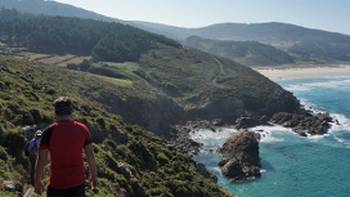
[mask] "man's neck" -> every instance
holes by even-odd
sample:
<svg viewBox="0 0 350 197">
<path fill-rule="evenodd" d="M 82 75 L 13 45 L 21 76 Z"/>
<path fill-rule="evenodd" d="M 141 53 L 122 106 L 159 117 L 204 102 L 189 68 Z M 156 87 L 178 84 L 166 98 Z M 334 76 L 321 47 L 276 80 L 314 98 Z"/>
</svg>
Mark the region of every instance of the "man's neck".
<svg viewBox="0 0 350 197">
<path fill-rule="evenodd" d="M 72 119 L 72 117 L 70 116 L 56 116 L 55 120 L 58 121 L 71 121 Z"/>
</svg>

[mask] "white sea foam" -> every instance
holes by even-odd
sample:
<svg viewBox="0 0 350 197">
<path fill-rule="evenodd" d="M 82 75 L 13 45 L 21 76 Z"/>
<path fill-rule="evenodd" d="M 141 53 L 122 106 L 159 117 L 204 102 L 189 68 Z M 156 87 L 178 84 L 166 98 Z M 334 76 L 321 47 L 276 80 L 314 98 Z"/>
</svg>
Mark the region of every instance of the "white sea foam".
<svg viewBox="0 0 350 197">
<path fill-rule="evenodd" d="M 279 138 L 273 135 L 274 132 L 289 132 L 292 130 L 278 125 L 273 125 L 275 126 L 260 126 L 252 128 L 251 130 L 260 135 L 260 141 L 261 143 L 270 144 L 282 142 L 285 140 L 283 138 Z"/>
<path fill-rule="evenodd" d="M 333 118 L 334 122 L 331 123 L 331 127 L 328 133 L 327 133 L 323 135 L 313 135 L 315 136 L 308 135 L 308 139 L 316 141 L 319 141 L 326 137 L 332 136 L 332 137 L 337 143 L 342 145 L 343 147 L 350 148 L 350 143 L 349 141 L 344 139 L 337 136 L 337 132 L 350 132 L 350 119 L 345 116 L 345 115 L 337 113 L 332 113 L 329 115 Z M 310 110 L 316 113 L 325 113 L 324 111 L 320 110 L 317 106 L 310 102 L 306 100 L 301 100 L 302 104 L 304 105 L 306 109 Z"/>
<path fill-rule="evenodd" d="M 331 123 L 331 127 L 330 131 L 342 131 L 346 130 L 350 131 L 350 119 L 348 119 L 345 115 L 337 113 L 330 113 L 330 115 L 333 119 L 334 121 L 335 122 Z M 327 112 L 320 109 L 315 105 L 307 100 L 303 99 L 300 99 L 301 103 L 304 107 L 306 109 L 311 111 L 315 113 L 325 113 Z"/>
<path fill-rule="evenodd" d="M 210 129 L 202 129 L 195 131 L 191 133 L 191 138 L 196 141 L 202 143 L 210 149 L 221 146 L 227 138 L 228 138 L 234 133 L 238 131 L 232 127 L 217 127 L 214 132 Z M 345 115 L 334 113 L 329 114 L 335 121 L 331 124 L 331 128 L 329 132 L 323 135 L 308 135 L 307 138 L 313 141 L 320 141 L 326 137 L 332 136 L 338 143 L 346 146 L 350 148 L 350 142 L 341 138 L 336 136 L 334 132 L 350 132 L 350 120 Z M 266 144 L 271 144 L 283 142 L 286 139 L 282 136 L 276 135 L 276 133 L 287 132 L 296 136 L 297 137 L 304 138 L 293 132 L 291 128 L 286 128 L 282 126 L 278 125 L 273 125 L 271 126 L 259 126 L 249 129 L 252 131 L 258 133 L 261 137 L 260 142 Z M 305 107 L 307 109 L 312 111 L 316 113 L 324 113 L 324 111 L 320 110 L 317 106 L 312 103 L 304 99 L 300 101 Z"/>
<path fill-rule="evenodd" d="M 207 146 L 209 147 L 214 145 L 213 143 L 217 143 L 216 145 L 218 146 L 222 145 L 222 143 L 234 133 L 238 132 L 238 130 L 231 127 L 223 128 L 216 128 L 216 131 L 212 131 L 211 129 L 200 129 L 191 133 L 191 139 L 198 142 L 202 143 Z M 289 132 L 294 134 L 291 129 L 287 128 L 278 125 L 275 125 L 271 126 L 259 126 L 249 129 L 252 131 L 259 134 L 261 138 L 260 137 L 260 142 L 268 144 L 281 142 L 285 141 L 283 140 L 285 139 L 274 136 L 273 135 L 274 132 Z"/>
<path fill-rule="evenodd" d="M 350 148 L 350 142 L 346 140 L 341 138 L 334 135 L 334 139 L 340 144 L 346 147 L 346 148 Z"/>
<path fill-rule="evenodd" d="M 221 169 L 220 168 L 216 166 L 217 167 L 211 167 L 210 170 L 214 172 L 220 173 L 221 175 Z"/>
<path fill-rule="evenodd" d="M 285 86 L 286 89 L 293 92 L 302 91 L 309 91 L 313 89 L 320 88 L 334 89 L 338 89 L 345 90 L 343 89 L 349 90 L 350 88 L 350 81 L 349 77 L 338 77 L 336 78 L 325 78 L 328 79 L 335 79 L 333 80 L 322 81 L 314 82 L 306 82 L 301 84 L 295 85 L 294 84 L 292 85 Z"/>
<path fill-rule="evenodd" d="M 331 116 L 335 121 L 332 125 L 331 131 L 350 131 L 350 121 L 346 116 L 342 114 L 332 113 Z"/>
<path fill-rule="evenodd" d="M 287 86 L 284 88 L 292 92 L 308 91 L 312 90 L 310 89 L 312 88 L 302 85 L 291 85 Z"/>
<path fill-rule="evenodd" d="M 237 132 L 237 130 L 232 128 L 215 128 L 215 132 L 210 129 L 199 129 L 198 131 L 194 131 L 191 135 L 191 139 L 195 140 L 193 141 L 201 142 L 209 140 L 218 140 L 225 139 L 229 137 L 235 132 Z"/>
<path fill-rule="evenodd" d="M 306 110 L 309 110 L 315 113 L 325 113 L 325 111 L 323 111 L 320 109 L 319 108 L 319 107 L 306 99 L 302 99 L 304 98 L 300 99 L 299 98 L 301 105 L 303 105 Z"/>
</svg>

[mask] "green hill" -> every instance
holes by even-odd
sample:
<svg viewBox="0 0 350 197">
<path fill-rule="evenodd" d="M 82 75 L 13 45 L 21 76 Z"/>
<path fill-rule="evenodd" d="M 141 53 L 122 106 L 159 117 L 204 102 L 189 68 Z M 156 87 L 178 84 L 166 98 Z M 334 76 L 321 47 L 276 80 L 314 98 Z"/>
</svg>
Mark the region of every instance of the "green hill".
<svg viewBox="0 0 350 197">
<path fill-rule="evenodd" d="M 116 91 L 127 85 L 125 82 L 109 80 L 98 76 L 71 71 L 53 66 L 28 62 L 17 58 L 0 56 L 0 163 L 0 183 L 6 180 L 15 181 L 17 193 L 6 193 L 0 187 L 0 195 L 15 196 L 19 195 L 28 179 L 29 164 L 23 154 L 23 148 L 26 136 L 20 128 L 25 125 L 37 124 L 45 128 L 52 120 L 52 100 L 61 95 L 69 95 L 75 99 L 75 118 L 85 123 L 90 127 L 94 140 L 94 149 L 97 157 L 99 184 L 99 192 L 94 196 L 141 196 L 145 189 L 153 196 L 228 196 L 216 185 L 214 180 L 207 174 L 201 174 L 198 166 L 191 158 L 180 153 L 167 145 L 165 141 L 137 126 L 133 126 L 124 122 L 120 116 L 108 112 L 104 103 L 100 103 L 95 99 L 93 90 L 103 90 L 108 91 L 112 89 Z"/>
<path fill-rule="evenodd" d="M 191 36 L 184 41 L 184 45 L 204 51 L 208 53 L 216 55 L 230 59 L 245 65 L 255 66 L 272 65 L 289 64 L 294 63 L 294 58 L 287 53 L 281 50 L 279 50 L 269 45 L 262 44 L 258 42 L 254 41 L 235 41 L 217 40 L 205 39 L 195 36 Z"/>
<path fill-rule="evenodd" d="M 276 112 L 286 111 L 290 112 L 299 108 L 299 104 L 294 96 L 266 78 L 254 71 L 237 63 L 223 59 L 195 50 L 182 48 L 177 42 L 132 27 L 114 23 L 102 22 L 84 19 L 61 17 L 37 16 L 25 14 L 20 14 L 15 11 L 3 10 L 0 14 L 0 26 L 5 27 L 0 30 L 1 40 L 11 46 L 18 46 L 27 48 L 32 51 L 55 53 L 70 53 L 87 55 L 91 54 L 95 61 L 112 61 L 116 62 L 133 61 L 133 66 L 112 65 L 106 72 L 111 72 L 112 68 L 122 76 L 115 75 L 114 78 L 132 81 L 133 86 L 124 87 L 124 91 L 116 95 L 111 94 L 112 90 L 107 92 L 99 91 L 95 96 L 100 102 L 110 106 L 111 111 L 119 113 L 128 121 L 139 124 L 153 131 L 163 131 L 166 126 L 198 118 L 209 119 L 221 119 L 232 122 L 244 112 L 248 112 L 252 114 L 272 116 Z M 121 95 L 133 96 L 133 99 L 120 99 Z M 157 109 L 149 115 L 148 110 Z"/>
<path fill-rule="evenodd" d="M 95 59 L 99 60 L 119 62 L 128 61 L 135 61 L 139 59 L 141 54 L 153 48 L 157 48 L 158 43 L 177 47 L 181 46 L 175 42 L 162 36 L 155 35 L 133 27 L 116 23 L 109 23 L 85 19 L 61 17 L 37 16 L 26 14 L 22 14 L 14 10 L 0 10 L 0 40 L 10 46 L 15 46 L 24 47 L 32 51 L 44 53 L 54 53 L 62 54 L 69 53 L 81 55 L 92 55 Z"/>
</svg>

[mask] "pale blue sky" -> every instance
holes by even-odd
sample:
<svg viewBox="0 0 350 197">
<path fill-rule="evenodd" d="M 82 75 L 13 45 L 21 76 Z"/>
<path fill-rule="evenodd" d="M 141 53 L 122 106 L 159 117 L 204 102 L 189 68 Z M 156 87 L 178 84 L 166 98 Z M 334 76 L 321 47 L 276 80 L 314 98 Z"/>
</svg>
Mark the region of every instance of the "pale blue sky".
<svg viewBox="0 0 350 197">
<path fill-rule="evenodd" d="M 293 23 L 299 25 L 350 34 L 350 0 L 58 0 L 56 1 L 67 3 L 103 14 L 112 17 L 127 20 L 139 20 L 162 23 L 172 25 L 186 27 L 200 27 L 215 23 L 228 22 L 241 22 L 245 23 L 266 22 L 272 21 Z"/>
</svg>

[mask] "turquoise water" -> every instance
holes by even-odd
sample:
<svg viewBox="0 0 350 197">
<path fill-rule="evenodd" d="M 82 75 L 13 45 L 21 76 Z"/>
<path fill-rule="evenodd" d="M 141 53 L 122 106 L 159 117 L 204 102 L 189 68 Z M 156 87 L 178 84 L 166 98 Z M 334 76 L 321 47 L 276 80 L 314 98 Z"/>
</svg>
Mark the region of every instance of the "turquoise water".
<svg viewBox="0 0 350 197">
<path fill-rule="evenodd" d="M 340 126 L 334 125 L 329 135 L 319 137 L 303 138 L 296 135 L 289 130 L 281 127 L 262 127 L 266 132 L 266 137 L 261 141 L 260 148 L 263 169 L 262 178 L 256 181 L 242 184 L 235 184 L 231 183 L 224 178 L 217 167 L 219 157 L 216 153 L 208 150 L 216 150 L 234 130 L 229 128 L 221 128 L 222 132 L 214 133 L 208 130 L 202 130 L 194 134 L 193 138 L 204 143 L 204 149 L 195 159 L 205 164 L 209 170 L 213 172 L 219 179 L 219 184 L 226 188 L 230 191 L 244 197 L 264 197 L 268 196 L 285 197 L 303 196 L 308 197 L 346 197 L 350 196 L 350 99 L 350 76 L 331 78 L 303 79 L 283 81 L 278 82 L 284 87 L 294 93 L 306 106 L 311 107 L 316 110 L 327 111 L 333 116 L 337 118 L 341 124 Z"/>
</svg>

